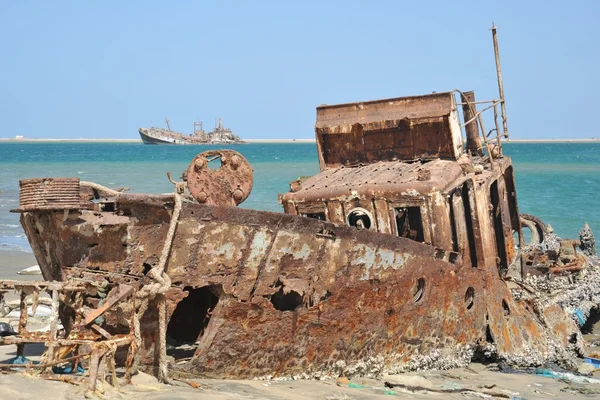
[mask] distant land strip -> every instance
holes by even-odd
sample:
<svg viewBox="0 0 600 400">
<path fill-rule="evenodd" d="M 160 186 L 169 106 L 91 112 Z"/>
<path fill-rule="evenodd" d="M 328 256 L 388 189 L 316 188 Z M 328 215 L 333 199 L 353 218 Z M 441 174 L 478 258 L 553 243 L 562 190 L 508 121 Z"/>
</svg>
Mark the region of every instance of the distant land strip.
<svg viewBox="0 0 600 400">
<path fill-rule="evenodd" d="M 0 138 L 0 142 L 64 142 L 71 143 L 75 142 L 86 143 L 141 143 L 141 139 L 129 138 L 124 139 L 106 138 L 18 138 Z M 570 139 L 562 138 L 560 139 L 515 139 L 503 140 L 503 143 L 595 143 L 600 142 L 600 138 L 576 138 Z M 277 139 L 242 139 L 249 143 L 314 143 L 317 141 L 313 138 L 302 138 L 296 139 L 281 138 Z"/>
<path fill-rule="evenodd" d="M 0 138 L 0 142 L 67 142 L 71 143 L 75 142 L 88 143 L 142 143 L 141 139 L 121 139 L 99 138 L 30 138 Z M 242 139 L 249 143 L 315 143 L 316 141 L 314 138 L 310 139 L 302 138 L 304 139 Z"/>
</svg>

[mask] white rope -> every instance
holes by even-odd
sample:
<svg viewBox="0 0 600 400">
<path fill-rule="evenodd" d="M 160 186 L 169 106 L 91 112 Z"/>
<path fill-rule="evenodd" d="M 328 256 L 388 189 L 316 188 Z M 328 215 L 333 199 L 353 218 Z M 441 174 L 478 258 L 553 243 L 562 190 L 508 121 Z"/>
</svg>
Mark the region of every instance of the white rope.
<svg viewBox="0 0 600 400">
<path fill-rule="evenodd" d="M 166 299 L 164 295 L 169 289 L 171 285 L 171 279 L 165 271 L 166 264 L 170 254 L 174 237 L 182 206 L 182 202 L 181 195 L 184 183 L 179 181 L 176 185 L 174 197 L 175 201 L 173 212 L 171 218 L 169 227 L 159 262 L 159 263 L 148 272 L 147 276 L 154 281 L 143 286 L 136 296 L 141 301 L 137 312 L 135 312 L 134 325 L 134 332 L 137 348 L 141 349 L 141 333 L 140 320 L 148 308 L 150 300 L 157 298 L 157 305 L 159 328 L 158 340 L 155 344 L 155 352 L 158 351 L 158 360 L 157 379 L 163 383 L 169 383 L 166 356 Z M 136 368 L 138 362 L 136 357 Z"/>
<path fill-rule="evenodd" d="M 117 196 L 122 194 L 124 193 L 109 188 L 92 182 L 84 181 L 80 181 L 80 186 L 89 187 L 93 189 L 104 192 L 110 195 Z"/>
</svg>

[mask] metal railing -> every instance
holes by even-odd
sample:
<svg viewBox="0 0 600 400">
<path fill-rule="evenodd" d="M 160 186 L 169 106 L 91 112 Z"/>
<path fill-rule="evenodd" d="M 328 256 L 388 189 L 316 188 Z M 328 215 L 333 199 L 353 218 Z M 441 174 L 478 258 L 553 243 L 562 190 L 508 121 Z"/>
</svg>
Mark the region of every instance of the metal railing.
<svg viewBox="0 0 600 400">
<path fill-rule="evenodd" d="M 492 33 L 495 57 L 495 61 L 499 94 L 500 98 L 491 100 L 481 101 L 469 101 L 468 96 L 457 88 L 453 91 L 461 95 L 461 102 L 456 104 L 468 107 L 471 116 L 468 120 L 465 119 L 464 123 L 459 126 L 466 131 L 466 126 L 474 122 L 476 124 L 477 130 L 480 134 L 492 166 L 494 165 L 494 159 L 502 157 L 502 139 L 509 139 L 503 84 L 497 36 L 496 32 L 497 28 L 492 23 Z M 483 121 L 482 114 L 491 109 L 493 109 L 494 128 L 486 132 Z M 476 111 L 476 105 L 488 105 L 481 110 Z M 502 125 L 500 127 L 499 114 L 502 120 Z M 500 110 L 497 109 L 500 105 Z"/>
</svg>

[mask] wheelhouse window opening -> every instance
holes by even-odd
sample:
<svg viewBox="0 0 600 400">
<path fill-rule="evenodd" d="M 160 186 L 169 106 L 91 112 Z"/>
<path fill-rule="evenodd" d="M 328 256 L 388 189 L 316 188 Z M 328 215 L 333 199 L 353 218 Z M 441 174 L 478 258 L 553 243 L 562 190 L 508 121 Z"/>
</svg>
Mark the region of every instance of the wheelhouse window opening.
<svg viewBox="0 0 600 400">
<path fill-rule="evenodd" d="M 450 200 L 450 205 L 449 210 L 450 220 L 452 239 L 452 247 L 454 252 L 458 252 L 459 250 L 459 242 L 457 228 L 457 223 L 454 209 L 453 204 L 453 195 Z"/>
<path fill-rule="evenodd" d="M 512 226 L 513 238 L 517 239 L 516 242 L 519 247 L 523 247 L 525 241 L 525 237 L 523 237 L 523 233 L 521 228 L 521 224 L 518 209 L 516 195 L 516 191 L 513 172 L 513 167 L 511 166 L 505 170 L 504 174 L 505 184 L 507 195 L 509 207 L 509 212 Z"/>
<path fill-rule="evenodd" d="M 362 208 L 355 208 L 348 213 L 347 217 L 347 221 L 348 225 L 355 227 L 359 229 L 370 229 L 372 225 L 372 217 L 368 211 Z"/>
<path fill-rule="evenodd" d="M 471 264 L 472 267 L 476 267 L 476 258 L 472 259 L 475 255 L 472 250 L 475 245 L 473 241 L 474 235 L 469 234 L 470 229 L 472 234 L 473 227 L 470 223 L 470 212 L 468 198 L 465 200 L 463 189 L 465 184 L 456 188 L 452 193 L 450 197 L 450 216 L 452 232 L 453 250 L 462 256 L 462 259 L 466 265 Z"/>
<path fill-rule="evenodd" d="M 301 215 L 305 217 L 312 218 L 319 220 L 325 221 L 326 219 L 325 212 L 317 212 L 315 213 L 301 213 Z"/>
<path fill-rule="evenodd" d="M 500 201 L 497 181 L 494 181 L 490 187 L 490 199 L 492 203 L 492 221 L 493 221 L 495 237 L 496 241 L 497 255 L 499 262 L 498 268 L 501 275 L 508 269 L 508 264 L 507 260 L 506 247 L 503 231 L 502 212 L 500 206 Z"/>
<path fill-rule="evenodd" d="M 461 193 L 465 212 L 465 219 L 468 239 L 470 255 L 471 263 L 473 268 L 477 268 L 477 255 L 475 239 L 474 227 L 472 213 L 476 213 L 475 205 L 471 204 L 470 197 L 470 189 L 467 184 L 463 184 Z"/>
<path fill-rule="evenodd" d="M 394 209 L 395 220 L 397 228 L 398 236 L 403 237 L 420 242 L 424 242 L 424 234 L 421 213 L 420 207 L 399 207 Z"/>
</svg>

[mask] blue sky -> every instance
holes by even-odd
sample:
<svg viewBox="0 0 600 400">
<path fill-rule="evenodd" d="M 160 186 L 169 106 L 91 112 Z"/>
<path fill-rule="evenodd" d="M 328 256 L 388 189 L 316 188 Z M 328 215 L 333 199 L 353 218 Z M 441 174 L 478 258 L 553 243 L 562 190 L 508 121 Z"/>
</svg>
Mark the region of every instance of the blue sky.
<svg viewBox="0 0 600 400">
<path fill-rule="evenodd" d="M 79 138 L 137 138 L 138 126 L 164 126 L 164 117 L 169 117 L 172 129 L 191 134 L 194 120 L 201 119 L 209 129 L 220 115 L 226 125 L 245 138 L 314 138 L 315 106 L 460 89 L 474 89 L 479 100 L 498 97 L 490 29 L 493 20 L 498 29 L 507 105 L 509 130 L 513 138 L 577 138 L 600 137 L 596 123 L 590 123 L 598 106 L 595 95 L 600 87 L 598 70 L 600 34 L 596 27 L 600 9 L 600 1 L 574 1 L 320 1 L 52 1 L 0 0 L 0 137 Z"/>
</svg>

